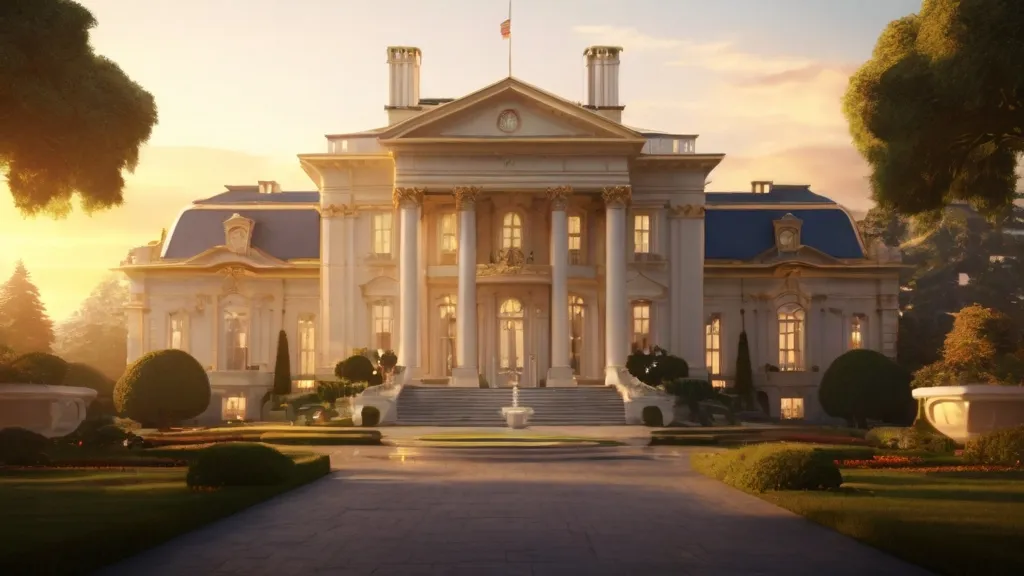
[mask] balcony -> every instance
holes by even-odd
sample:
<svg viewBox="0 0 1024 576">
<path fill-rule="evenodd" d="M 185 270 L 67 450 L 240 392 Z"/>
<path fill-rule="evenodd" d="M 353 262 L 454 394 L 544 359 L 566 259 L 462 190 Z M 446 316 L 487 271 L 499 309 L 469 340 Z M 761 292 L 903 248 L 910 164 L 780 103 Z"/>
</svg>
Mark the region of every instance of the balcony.
<svg viewBox="0 0 1024 576">
<path fill-rule="evenodd" d="M 651 155 L 675 155 L 696 154 L 695 146 L 696 136 L 685 136 L 665 135 L 663 136 L 649 136 L 642 150 L 642 154 Z"/>
</svg>

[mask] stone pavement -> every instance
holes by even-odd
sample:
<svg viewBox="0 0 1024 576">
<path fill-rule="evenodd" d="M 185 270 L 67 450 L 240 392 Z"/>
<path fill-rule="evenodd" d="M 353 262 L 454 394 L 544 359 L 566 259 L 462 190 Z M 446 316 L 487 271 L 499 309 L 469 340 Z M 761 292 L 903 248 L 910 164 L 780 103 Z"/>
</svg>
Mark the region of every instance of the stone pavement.
<svg viewBox="0 0 1024 576">
<path fill-rule="evenodd" d="M 464 575 L 468 576 L 743 575 L 919 576 L 928 573 L 771 505 L 690 471 L 687 448 L 615 449 L 603 460 L 561 460 L 542 457 L 542 451 L 514 460 L 493 460 L 466 457 L 472 452 L 381 447 L 328 447 L 336 471 L 329 477 L 170 542 L 101 572 L 105 575 L 314 575 L 363 576 Z"/>
</svg>

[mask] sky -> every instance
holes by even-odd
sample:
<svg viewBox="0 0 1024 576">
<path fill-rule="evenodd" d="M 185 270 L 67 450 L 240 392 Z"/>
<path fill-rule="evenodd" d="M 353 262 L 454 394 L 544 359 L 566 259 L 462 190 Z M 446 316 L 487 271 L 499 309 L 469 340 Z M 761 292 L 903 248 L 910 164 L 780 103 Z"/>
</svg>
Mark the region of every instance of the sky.
<svg viewBox="0 0 1024 576">
<path fill-rule="evenodd" d="M 507 76 L 509 42 L 500 37 L 499 26 L 510 10 L 507 0 L 95 0 L 80 0 L 99 21 L 90 38 L 97 52 L 117 62 L 130 77 L 155 95 L 160 119 L 133 175 L 128 176 L 124 206 L 90 216 L 76 213 L 63 220 L 26 219 L 16 212 L 8 192 L 0 188 L 0 278 L 6 278 L 19 258 L 23 259 L 53 319 L 66 318 L 131 247 L 157 239 L 189 201 L 218 193 L 226 185 L 277 179 L 285 190 L 316 190 L 299 167 L 296 154 L 326 151 L 325 134 L 351 132 L 384 125 L 388 86 L 385 47 L 394 44 L 422 48 L 421 97 L 457 97 L 465 95 Z M 710 176 L 709 191 L 744 191 L 752 179 L 805 184 L 857 211 L 870 208 L 866 165 L 853 148 L 839 104 L 850 74 L 866 60 L 886 23 L 920 9 L 918 0 L 516 0 L 512 4 L 512 75 L 572 101 L 583 101 L 583 49 L 594 44 L 623 46 L 619 91 L 626 125 L 670 132 L 699 134 L 697 152 L 726 153 L 726 159 Z"/>
</svg>

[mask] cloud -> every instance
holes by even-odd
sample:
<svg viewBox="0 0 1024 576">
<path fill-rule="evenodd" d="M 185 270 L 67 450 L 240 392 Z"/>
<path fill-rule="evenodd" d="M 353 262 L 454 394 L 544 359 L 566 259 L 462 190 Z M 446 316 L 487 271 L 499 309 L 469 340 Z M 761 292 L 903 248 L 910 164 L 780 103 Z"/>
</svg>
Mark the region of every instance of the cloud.
<svg viewBox="0 0 1024 576">
<path fill-rule="evenodd" d="M 193 200 L 211 196 L 223 191 L 225 184 L 255 184 L 257 180 L 278 180 L 285 190 L 316 190 L 294 158 L 270 158 L 217 149 L 186 147 L 148 147 L 143 149 L 138 169 L 127 179 L 123 206 L 89 216 L 77 211 L 65 219 L 55 220 L 44 217 L 26 219 L 16 211 L 6 186 L 0 187 L 0 282 L 9 275 L 17 259 L 23 259 L 52 317 L 59 320 L 76 310 L 81 301 L 112 267 L 116 267 L 131 248 L 158 239 L 162 228 L 170 228 L 180 211 Z"/>
</svg>

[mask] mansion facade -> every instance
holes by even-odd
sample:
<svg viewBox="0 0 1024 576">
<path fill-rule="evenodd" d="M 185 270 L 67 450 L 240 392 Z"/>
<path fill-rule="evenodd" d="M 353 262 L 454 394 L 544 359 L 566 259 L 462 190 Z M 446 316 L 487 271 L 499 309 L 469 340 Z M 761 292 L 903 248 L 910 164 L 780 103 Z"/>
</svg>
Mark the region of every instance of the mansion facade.
<svg viewBox="0 0 1024 576">
<path fill-rule="evenodd" d="M 296 387 L 308 387 L 357 349 L 395 349 L 405 383 L 467 387 L 508 385 L 559 387 L 619 383 L 629 351 L 658 346 L 686 359 L 692 373 L 723 387 L 733 378 L 740 332 L 747 331 L 760 401 L 774 416 L 817 417 L 817 386 L 821 373 L 838 354 L 861 346 L 895 356 L 899 258 L 881 246 L 865 246 L 852 218 L 842 207 L 802 186 L 755 182 L 749 192 L 705 193 L 705 181 L 725 155 L 696 152 L 696 136 L 637 129 L 622 125 L 618 93 L 619 48 L 594 47 L 587 49 L 588 102 L 576 104 L 510 77 L 460 99 L 428 99 L 419 97 L 421 53 L 417 48 L 390 47 L 388 126 L 362 132 L 327 136 L 327 152 L 298 156 L 316 191 L 282 191 L 273 180 L 235 187 L 187 206 L 159 241 L 134 249 L 119 268 L 130 280 L 128 361 L 164 347 L 185 349 L 208 368 L 222 418 L 259 417 L 259 399 L 271 385 L 279 330 L 287 333 Z"/>
</svg>

